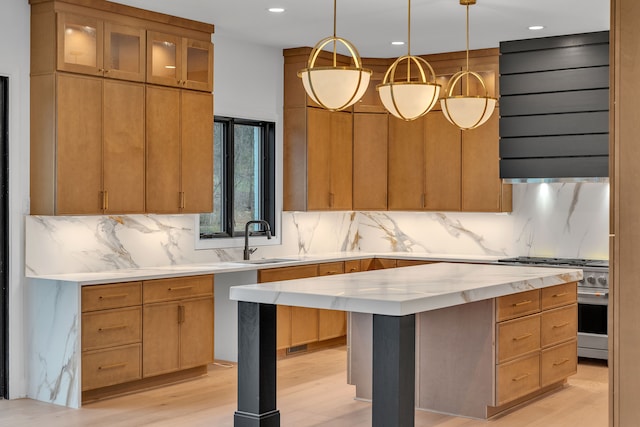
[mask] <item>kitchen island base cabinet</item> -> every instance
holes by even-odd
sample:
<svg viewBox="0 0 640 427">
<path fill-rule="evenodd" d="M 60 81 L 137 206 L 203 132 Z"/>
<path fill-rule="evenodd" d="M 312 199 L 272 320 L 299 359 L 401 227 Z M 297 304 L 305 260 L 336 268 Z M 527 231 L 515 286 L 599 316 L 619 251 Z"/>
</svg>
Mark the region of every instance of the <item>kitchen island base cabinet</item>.
<svg viewBox="0 0 640 427">
<path fill-rule="evenodd" d="M 416 408 L 480 419 L 486 419 L 563 385 L 568 377 L 577 372 L 577 325 L 576 282 L 546 288 L 420 313 L 416 317 Z M 371 315 L 351 312 L 349 326 L 349 351 L 348 382 L 356 386 L 356 397 L 367 400 L 372 398 L 372 347 L 371 334 L 373 325 Z M 434 384 L 447 384 L 447 387 L 434 387 Z"/>
</svg>

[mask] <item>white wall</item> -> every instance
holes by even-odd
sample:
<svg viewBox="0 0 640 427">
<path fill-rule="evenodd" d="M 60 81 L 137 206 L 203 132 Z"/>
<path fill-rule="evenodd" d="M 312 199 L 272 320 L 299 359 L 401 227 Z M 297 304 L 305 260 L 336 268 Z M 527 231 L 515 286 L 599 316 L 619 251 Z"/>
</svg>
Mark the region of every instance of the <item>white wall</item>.
<svg viewBox="0 0 640 427">
<path fill-rule="evenodd" d="M 29 93 L 30 7 L 27 0 L 2 0 L 2 10 L 0 15 L 0 75 L 9 77 L 9 222 L 10 233 L 9 270 L 10 277 L 9 286 L 9 391 L 11 399 L 26 396 L 26 384 L 23 351 L 24 341 L 23 316 L 24 282 L 24 223 L 23 216 L 28 213 L 29 175 Z"/>
</svg>

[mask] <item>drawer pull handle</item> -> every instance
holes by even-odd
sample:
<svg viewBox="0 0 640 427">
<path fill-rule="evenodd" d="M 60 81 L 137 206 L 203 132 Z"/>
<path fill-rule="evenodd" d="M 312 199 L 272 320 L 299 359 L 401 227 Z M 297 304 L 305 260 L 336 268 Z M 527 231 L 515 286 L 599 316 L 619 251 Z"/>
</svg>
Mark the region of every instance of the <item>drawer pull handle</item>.
<svg viewBox="0 0 640 427">
<path fill-rule="evenodd" d="M 553 327 L 554 329 L 559 328 L 561 328 L 569 325 L 569 322 L 567 322 L 557 325 L 553 325 Z"/>
<path fill-rule="evenodd" d="M 114 369 L 119 368 L 126 367 L 127 363 L 116 363 L 116 364 L 101 366 L 98 367 L 98 370 L 103 370 Z"/>
<path fill-rule="evenodd" d="M 352 267 L 351 269 L 350 267 L 350 272 L 354 272 L 359 270 L 358 269 L 354 267 Z"/>
<path fill-rule="evenodd" d="M 513 304 L 514 307 L 517 307 L 526 305 L 532 303 L 532 300 L 523 300 L 525 301 L 518 302 Z"/>
<path fill-rule="evenodd" d="M 328 275 L 332 275 L 337 274 L 337 271 L 327 271 L 326 275 L 327 274 Z"/>
<path fill-rule="evenodd" d="M 103 327 L 98 329 L 98 332 L 103 332 L 111 330 L 124 329 L 128 328 L 126 324 L 121 324 L 123 325 L 118 325 Z"/>
<path fill-rule="evenodd" d="M 104 295 L 100 295 L 99 298 L 100 300 L 107 299 L 124 298 L 128 296 L 130 294 L 126 293 L 123 293 L 125 294 L 118 294 Z"/>
<path fill-rule="evenodd" d="M 562 297 L 568 295 L 568 292 L 561 292 L 563 293 L 554 294 L 553 297 L 554 298 Z"/>
<path fill-rule="evenodd" d="M 178 287 L 172 287 L 168 288 L 169 291 L 173 291 L 186 290 L 191 289 L 194 287 L 192 286 L 180 286 Z"/>
<path fill-rule="evenodd" d="M 516 337 L 513 338 L 513 341 L 518 341 L 523 340 L 532 336 L 534 334 L 530 333 L 529 333 Z"/>
<path fill-rule="evenodd" d="M 570 359 L 566 358 L 562 360 L 561 361 L 555 362 L 554 361 L 553 366 L 559 366 L 564 364 L 570 361 L 568 360 Z"/>
<path fill-rule="evenodd" d="M 526 373 L 524 374 L 514 378 L 512 378 L 512 381 L 517 382 L 525 379 L 531 375 L 530 373 Z"/>
</svg>

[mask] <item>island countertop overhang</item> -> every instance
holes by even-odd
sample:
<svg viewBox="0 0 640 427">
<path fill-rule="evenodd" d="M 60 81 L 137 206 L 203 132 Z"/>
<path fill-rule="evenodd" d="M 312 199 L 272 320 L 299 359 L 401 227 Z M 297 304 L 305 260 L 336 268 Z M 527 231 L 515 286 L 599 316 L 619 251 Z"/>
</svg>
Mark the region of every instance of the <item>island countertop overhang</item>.
<svg viewBox="0 0 640 427">
<path fill-rule="evenodd" d="M 345 275 L 327 276 L 230 287 L 230 299 L 240 301 L 305 307 L 397 316 L 401 316 L 448 307 L 561 284 L 579 281 L 583 278 L 582 270 L 576 269 L 454 263 L 436 263 L 396 269 L 370 271 Z"/>
</svg>

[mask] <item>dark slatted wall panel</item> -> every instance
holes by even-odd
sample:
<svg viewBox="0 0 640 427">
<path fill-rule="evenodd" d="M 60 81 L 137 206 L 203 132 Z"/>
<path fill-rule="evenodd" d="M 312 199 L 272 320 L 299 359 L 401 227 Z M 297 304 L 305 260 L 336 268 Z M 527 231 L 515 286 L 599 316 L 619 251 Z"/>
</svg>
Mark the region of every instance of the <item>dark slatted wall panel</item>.
<svg viewBox="0 0 640 427">
<path fill-rule="evenodd" d="M 609 38 L 609 31 L 592 33 L 506 42 L 500 43 L 500 174 L 502 178 L 514 179 L 527 178 L 579 178 L 608 177 Z"/>
</svg>

